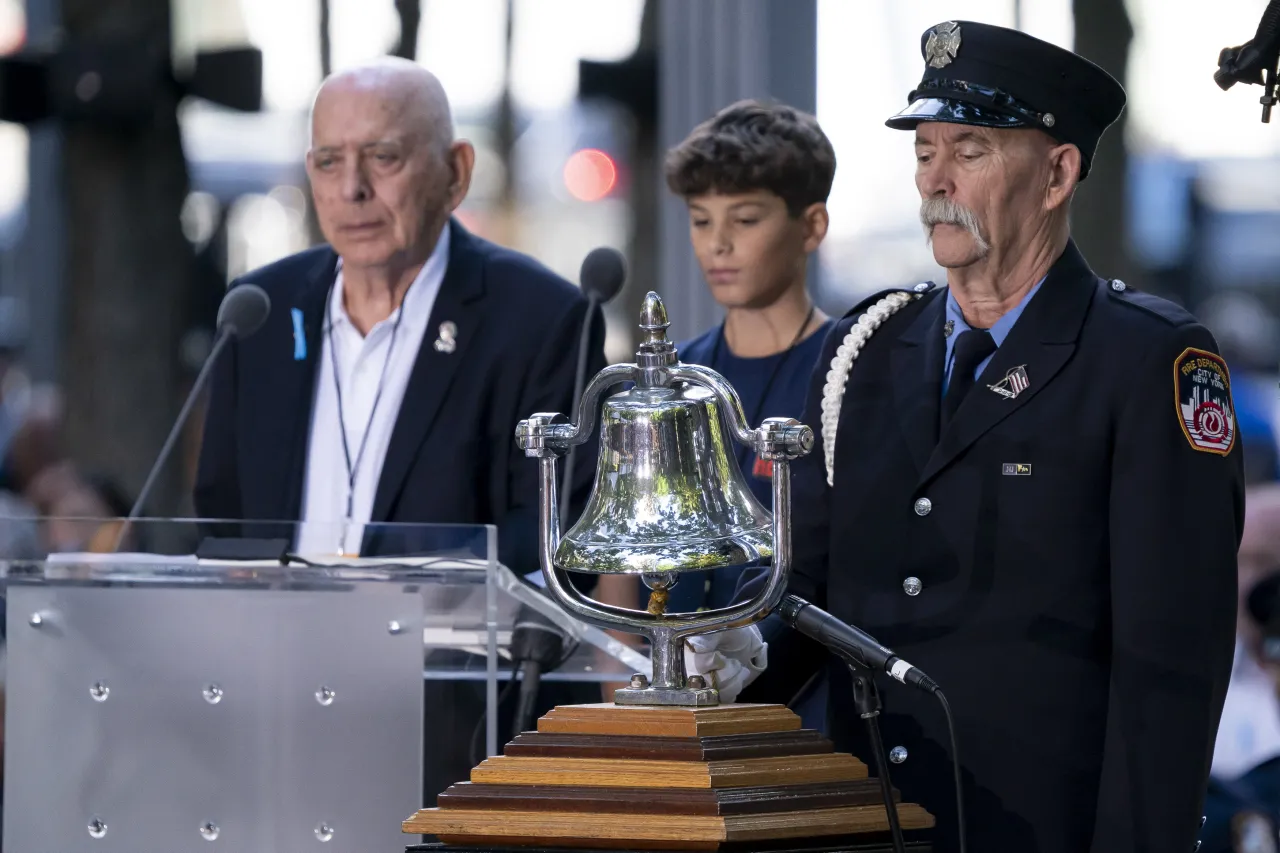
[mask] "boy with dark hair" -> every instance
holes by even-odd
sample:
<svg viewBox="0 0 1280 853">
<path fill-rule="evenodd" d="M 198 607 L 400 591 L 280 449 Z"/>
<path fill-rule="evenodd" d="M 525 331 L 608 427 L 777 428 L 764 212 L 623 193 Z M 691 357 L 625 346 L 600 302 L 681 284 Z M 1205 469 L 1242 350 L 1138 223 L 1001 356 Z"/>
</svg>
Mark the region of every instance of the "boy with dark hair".
<svg viewBox="0 0 1280 853">
<path fill-rule="evenodd" d="M 727 312 L 723 323 L 678 346 L 680 361 L 709 367 L 724 376 L 740 396 L 750 427 L 755 428 L 767 417 L 802 417 L 810 379 L 832 321 L 813 304 L 806 285 L 808 256 L 819 247 L 828 230 L 827 200 L 836 168 L 834 149 L 813 116 L 783 104 L 744 99 L 723 109 L 697 127 L 666 156 L 665 175 L 669 189 L 688 203 L 691 245 L 713 297 Z M 673 613 L 723 607 L 731 603 L 743 567 L 688 574 L 673 588 L 666 608 Z M 722 701 L 732 701 L 749 674 L 745 664 L 719 656 L 718 663 L 698 658 L 700 636 L 689 639 L 686 657 L 721 690 Z M 750 448 L 731 442 L 748 486 L 766 508 L 772 508 L 772 463 L 758 459 Z M 639 585 L 633 575 L 602 575 L 597 582 L 596 599 L 633 608 L 641 606 Z M 821 728 L 822 687 L 797 707 L 810 728 Z M 749 654 L 753 667 L 763 668 L 763 645 L 758 631 L 751 632 L 759 658 Z M 614 685 L 605 685 L 604 699 L 611 699 Z"/>
<path fill-rule="evenodd" d="M 682 362 L 704 365 L 722 374 L 740 395 L 751 428 L 767 417 L 802 417 L 809 380 L 832 321 L 813 304 L 805 282 L 809 256 L 825 238 L 829 222 L 826 204 L 837 165 L 833 148 L 814 117 L 787 105 L 745 100 L 730 105 L 700 125 L 666 156 L 665 173 L 668 188 L 687 202 L 692 246 L 713 298 L 726 310 L 724 322 L 678 347 Z M 704 589 L 689 581 L 674 588 L 669 606 L 674 612 L 724 606 L 731 602 L 741 568 L 708 573 Z M 771 507 L 772 464 L 736 442 L 732 444 L 749 487 L 766 508 Z"/>
<path fill-rule="evenodd" d="M 666 156 L 667 187 L 689 205 L 689 238 L 713 298 L 724 308 L 724 322 L 677 347 L 682 361 L 716 370 L 738 393 L 751 428 L 766 418 L 802 418 L 809 382 L 832 321 L 815 306 L 804 281 L 811 255 L 827 235 L 827 200 L 836 171 L 836 152 L 813 116 L 784 104 L 747 100 L 732 104 L 698 126 Z M 685 659 L 722 691 L 722 701 L 731 702 L 751 673 L 764 669 L 764 646 L 758 630 L 752 630 L 750 653 L 738 655 L 751 665 L 713 652 L 703 661 L 700 636 L 687 639 Z M 666 610 L 680 613 L 729 605 L 745 566 L 686 575 L 671 591 Z M 766 509 L 773 506 L 773 465 L 739 443 L 731 442 L 747 484 Z M 601 575 L 594 594 L 602 602 L 631 607 L 641 606 L 639 585 L 633 575 Z M 807 727 L 821 728 L 825 684 L 813 684 L 795 705 Z M 604 701 L 612 701 L 614 685 L 604 685 Z"/>
</svg>

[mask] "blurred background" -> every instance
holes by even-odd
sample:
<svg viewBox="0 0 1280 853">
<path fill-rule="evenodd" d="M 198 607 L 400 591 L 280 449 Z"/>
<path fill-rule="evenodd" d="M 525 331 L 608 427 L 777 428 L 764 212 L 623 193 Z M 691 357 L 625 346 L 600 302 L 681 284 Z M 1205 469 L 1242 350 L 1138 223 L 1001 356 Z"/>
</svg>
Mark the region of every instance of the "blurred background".
<svg viewBox="0 0 1280 853">
<path fill-rule="evenodd" d="M 451 99 L 459 132 L 479 149 L 475 181 L 459 217 L 476 233 L 531 254 L 573 281 L 587 251 L 608 244 L 625 250 L 633 273 L 625 292 L 608 306 L 610 358 L 629 361 L 639 301 L 649 288 L 664 294 L 680 339 L 719 321 L 689 252 L 684 207 L 660 185 L 660 154 L 715 110 L 743 96 L 776 97 L 816 113 L 838 151 L 831 229 L 813 273 L 815 294 L 825 310 L 838 315 L 865 293 L 939 276 L 918 225 L 910 140 L 884 127 L 921 75 L 920 32 L 943 19 L 969 19 L 1010 26 L 1076 50 L 1106 68 L 1129 89 L 1129 105 L 1077 200 L 1074 233 L 1096 270 L 1183 303 L 1214 329 L 1235 373 L 1242 435 L 1262 449 L 1253 479 L 1275 479 L 1276 366 L 1280 363 L 1280 127 L 1259 122 L 1259 86 L 1220 91 L 1211 80 L 1220 48 L 1251 38 L 1266 0 L 1239 0 L 1174 8 L 1161 0 L 343 0 L 0 0 L 0 166 L 0 487 L 39 515 L 112 515 L 126 512 L 210 344 L 216 306 L 231 278 L 318 242 L 303 165 L 310 98 L 325 72 L 387 52 L 416 59 L 439 75 Z M 188 513 L 199 415 L 187 435 L 185 465 L 174 465 L 149 508 L 153 516 Z M 38 62 L 53 70 L 44 89 L 31 83 Z"/>
</svg>

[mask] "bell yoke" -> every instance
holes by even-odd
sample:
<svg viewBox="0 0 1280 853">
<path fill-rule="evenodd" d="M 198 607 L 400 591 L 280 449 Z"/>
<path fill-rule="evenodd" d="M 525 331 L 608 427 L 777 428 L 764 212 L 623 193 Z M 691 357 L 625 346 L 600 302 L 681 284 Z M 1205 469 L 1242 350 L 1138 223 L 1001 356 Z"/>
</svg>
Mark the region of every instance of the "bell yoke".
<svg viewBox="0 0 1280 853">
<path fill-rule="evenodd" d="M 563 607 L 594 626 L 640 634 L 651 640 L 653 667 L 651 683 L 640 676 L 614 694 L 616 704 L 717 705 L 719 691 L 687 676 L 682 649 L 685 637 L 744 626 L 761 620 L 777 606 L 785 592 L 791 565 L 790 462 L 813 449 L 813 430 L 791 418 L 766 418 L 758 428 L 751 429 L 736 391 L 719 373 L 705 367 L 680 363 L 674 344 L 667 340 L 668 314 L 658 294 L 650 292 L 644 300 L 639 327 L 643 335 L 633 364 L 614 364 L 597 373 L 583 391 L 575 423 L 565 423 L 559 413 L 537 413 L 516 427 L 517 446 L 540 461 L 540 563 L 549 591 Z M 751 563 L 770 559 L 769 580 L 751 601 L 694 613 L 665 613 L 666 594 L 683 573 Z M 605 389 L 622 382 L 634 382 L 632 389 L 609 396 L 602 406 L 599 459 L 592 494 L 578 522 L 562 538 L 557 513 L 556 459 L 586 440 L 594 427 L 598 401 Z M 652 593 L 647 611 L 602 604 L 581 594 L 567 577 L 566 571 L 596 574 L 638 574 Z M 762 507 L 747 488 L 725 432 L 774 464 L 771 512 Z"/>
</svg>

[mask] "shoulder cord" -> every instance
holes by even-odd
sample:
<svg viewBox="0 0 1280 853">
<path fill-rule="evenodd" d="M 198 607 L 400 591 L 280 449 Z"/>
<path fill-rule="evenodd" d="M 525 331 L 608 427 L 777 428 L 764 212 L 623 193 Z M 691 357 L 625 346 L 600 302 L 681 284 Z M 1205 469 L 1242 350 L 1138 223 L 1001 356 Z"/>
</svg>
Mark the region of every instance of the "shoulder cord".
<svg viewBox="0 0 1280 853">
<path fill-rule="evenodd" d="M 827 376 L 821 405 L 822 437 L 828 486 L 833 486 L 834 474 L 835 448 L 840 412 L 850 370 L 869 337 L 886 319 L 921 295 L 917 293 L 895 292 L 882 298 L 874 304 L 853 324 L 832 358 Z"/>
</svg>

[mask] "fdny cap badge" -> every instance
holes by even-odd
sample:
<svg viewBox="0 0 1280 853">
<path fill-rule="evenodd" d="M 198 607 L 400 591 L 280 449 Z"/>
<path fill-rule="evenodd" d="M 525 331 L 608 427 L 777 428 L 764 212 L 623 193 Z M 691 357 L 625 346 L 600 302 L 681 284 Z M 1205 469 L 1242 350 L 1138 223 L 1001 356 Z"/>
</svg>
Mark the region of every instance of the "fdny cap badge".
<svg viewBox="0 0 1280 853">
<path fill-rule="evenodd" d="M 961 35 L 958 23 L 954 21 L 949 21 L 935 26 L 930 33 L 925 46 L 925 52 L 928 65 L 934 68 L 942 68 L 949 64 L 956 56 L 961 43 Z"/>
</svg>

